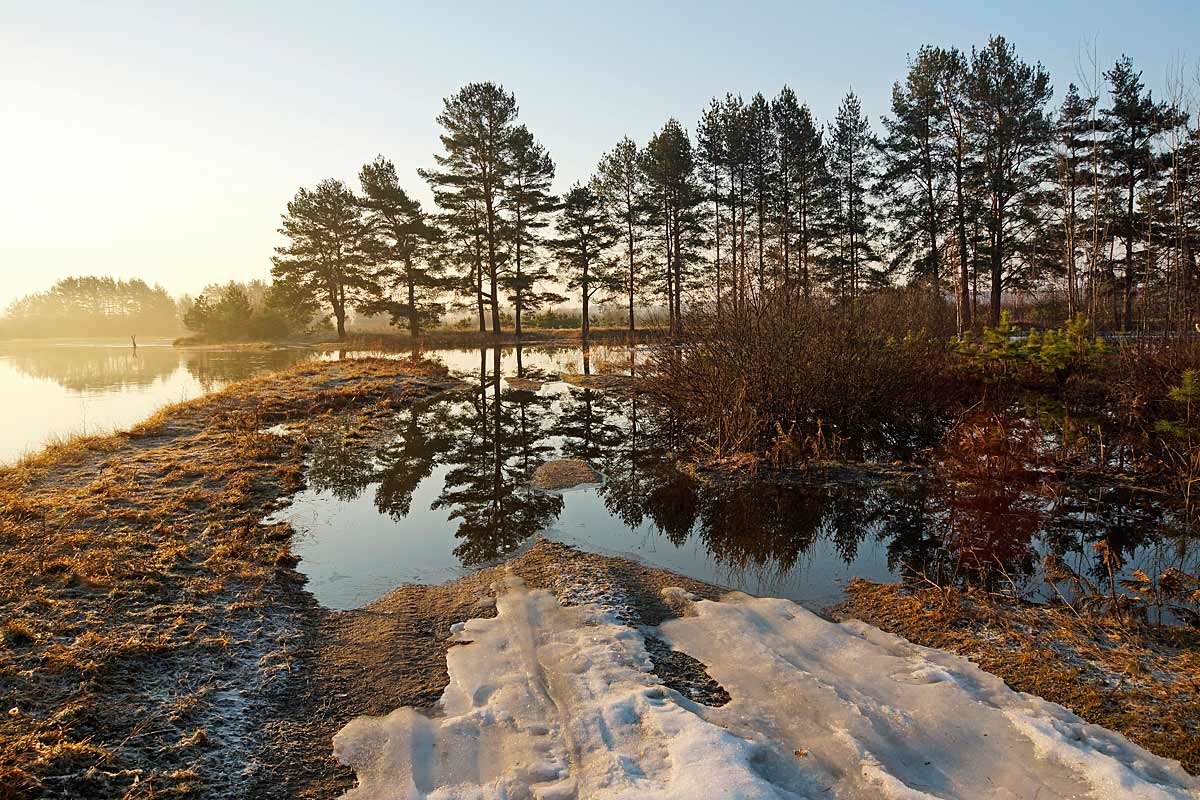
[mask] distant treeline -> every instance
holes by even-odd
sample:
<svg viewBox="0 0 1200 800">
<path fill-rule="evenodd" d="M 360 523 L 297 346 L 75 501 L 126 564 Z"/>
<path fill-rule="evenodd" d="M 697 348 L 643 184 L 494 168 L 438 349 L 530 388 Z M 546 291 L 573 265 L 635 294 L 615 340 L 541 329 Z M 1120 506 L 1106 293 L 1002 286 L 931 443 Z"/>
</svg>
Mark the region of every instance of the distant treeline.
<svg viewBox="0 0 1200 800">
<path fill-rule="evenodd" d="M 596 300 L 632 308 L 663 305 L 673 328 L 689 305 L 737 311 L 753 298 L 784 287 L 799 297 L 850 304 L 881 287 L 920 284 L 956 307 L 959 330 L 997 321 L 1009 298 L 1033 299 L 1047 323 L 1083 314 L 1101 327 L 1191 327 L 1197 312 L 1200 242 L 1200 142 L 1182 72 L 1157 98 L 1127 56 L 1068 85 L 1055 111 L 1049 72 L 1039 63 L 1026 61 L 1006 38 L 996 36 L 976 48 L 924 46 L 911 57 L 878 132 L 854 92 L 847 93 L 834 119 L 822 125 L 790 87 L 774 97 L 727 95 L 713 99 L 692 132 L 672 118 L 643 145 L 625 137 L 599 159 L 594 174 L 557 196 L 550 191 L 556 168 L 546 147 L 519 121 L 516 97 L 494 82 L 471 83 L 446 99 L 438 121 L 442 149 L 419 175 L 431 188 L 437 208 L 426 210 L 405 190 L 392 163 L 382 156 L 362 168 L 356 189 L 334 178 L 297 192 L 279 230 L 288 240 L 275 257 L 274 278 L 324 306 L 343 332 L 348 308 L 387 314 L 415 334 L 451 307 L 473 309 L 480 331 L 500 332 L 507 305 L 518 333 L 525 315 L 563 299 L 553 292 L 565 286 L 585 311 Z"/>
<path fill-rule="evenodd" d="M 97 337 L 175 334 L 182 330 L 176 301 L 160 286 L 150 286 L 141 280 L 119 280 L 109 277 L 75 277 L 61 280 L 46 291 L 29 295 L 10 304 L 0 322 L 0 338 L 37 338 L 82 336 Z"/>
</svg>

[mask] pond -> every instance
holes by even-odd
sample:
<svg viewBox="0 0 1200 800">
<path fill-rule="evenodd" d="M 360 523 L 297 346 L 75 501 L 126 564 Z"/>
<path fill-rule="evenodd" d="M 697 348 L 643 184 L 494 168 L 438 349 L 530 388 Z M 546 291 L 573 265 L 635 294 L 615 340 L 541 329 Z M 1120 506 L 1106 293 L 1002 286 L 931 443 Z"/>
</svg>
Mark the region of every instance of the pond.
<svg viewBox="0 0 1200 800">
<path fill-rule="evenodd" d="M 127 428 L 150 416 L 162 406 L 202 395 L 258 373 L 279 369 L 313 356 L 308 350 L 192 349 L 174 348 L 168 340 L 140 341 L 135 351 L 128 339 L 21 342 L 0 342 L 0 441 L 0 463 L 9 463 L 56 440 L 78 434 L 99 434 Z"/>
<path fill-rule="evenodd" d="M 990 580 L 1018 584 L 1034 598 L 1074 592 L 1079 586 L 1043 584 L 1039 579 L 1043 556 L 1053 552 L 1084 580 L 1102 589 L 1141 568 L 1154 575 L 1171 565 L 1195 573 L 1199 554 L 1173 507 L 1160 496 L 1124 485 L 1069 480 L 1030 470 L 964 482 L 933 470 L 899 477 L 893 472 L 815 475 L 786 482 L 704 480 L 674 466 L 678 424 L 653 409 L 619 377 L 637 369 L 643 351 L 594 347 L 586 361 L 578 348 L 446 350 L 427 354 L 448 364 L 468 387 L 403 409 L 380 435 L 362 436 L 342 421 L 332 424 L 314 440 L 307 476 L 308 487 L 268 520 L 289 520 L 299 532 L 294 548 L 316 598 L 328 608 L 359 607 L 403 582 L 439 582 L 508 556 L 538 535 L 597 551 L 622 555 L 753 594 L 784 596 L 816 609 L 835 604 L 850 577 L 947 581 L 971 570 L 987 570 Z M 529 488 L 530 475 L 542 462 L 557 457 L 585 459 L 604 475 L 602 485 L 548 493 Z"/>
</svg>

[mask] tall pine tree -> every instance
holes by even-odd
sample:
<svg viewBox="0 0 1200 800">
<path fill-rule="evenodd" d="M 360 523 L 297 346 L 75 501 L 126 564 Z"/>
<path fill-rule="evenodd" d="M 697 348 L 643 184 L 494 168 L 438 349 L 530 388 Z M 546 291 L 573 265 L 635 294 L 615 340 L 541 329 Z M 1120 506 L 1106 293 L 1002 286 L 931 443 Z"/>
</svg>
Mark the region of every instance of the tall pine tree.
<svg viewBox="0 0 1200 800">
<path fill-rule="evenodd" d="M 636 331 L 635 306 L 637 295 L 644 282 L 642 266 L 642 235 L 647 213 L 646 183 L 638 147 L 629 137 L 624 137 L 614 148 L 600 159 L 593 185 L 610 217 L 611 224 L 620 231 L 624 265 L 622 272 L 620 290 L 626 299 L 629 333 Z"/>
<path fill-rule="evenodd" d="M 523 313 L 535 310 L 548 303 L 561 301 L 561 297 L 553 292 L 537 291 L 537 282 L 551 278 L 544 265 L 537 262 L 542 237 L 539 232 L 547 226 L 546 215 L 554 209 L 555 199 L 549 191 L 555 174 L 555 166 L 549 154 L 523 124 L 513 130 L 510 142 L 510 165 L 501 205 L 507 212 L 506 228 L 510 251 L 509 268 L 503 280 L 514 308 L 514 328 L 517 336 L 521 336 Z"/>
<path fill-rule="evenodd" d="M 870 194 L 879 174 L 879 159 L 876 141 L 857 95 L 850 91 L 843 99 L 829 135 L 829 166 L 835 202 L 832 217 L 834 240 L 830 259 L 831 277 L 836 295 L 844 301 L 856 299 L 861 292 L 879 280 L 877 247 L 879 231 L 874 205 Z"/>
<path fill-rule="evenodd" d="M 405 323 L 412 337 L 418 337 L 423 326 L 437 321 L 443 311 L 438 295 L 446 287 L 439 273 L 440 262 L 430 252 L 437 230 L 428 223 L 419 204 L 400 185 L 394 163 L 380 155 L 374 162 L 364 165 L 359 175 L 362 194 L 359 199 L 370 228 L 370 254 L 381 293 L 363 306 L 366 313 L 388 313 L 393 324 Z"/>
<path fill-rule="evenodd" d="M 440 139 L 445 152 L 434 156 L 439 169 L 420 172 L 429 183 L 439 205 L 457 212 L 447 218 L 454 224 L 466 226 L 468 220 L 472 221 L 472 228 L 482 239 L 482 256 L 478 264 L 477 291 L 490 307 L 492 334 L 500 334 L 499 285 L 503 268 L 501 203 L 512 166 L 511 142 L 518 109 L 514 95 L 495 83 L 470 83 L 444 101 L 444 109 L 436 119 L 443 129 Z"/>
<path fill-rule="evenodd" d="M 287 244 L 276 248 L 272 270 L 273 279 L 295 296 L 321 303 L 334 317 L 339 341 L 345 338 L 347 313 L 352 305 L 364 303 L 379 294 L 379 285 L 374 275 L 370 253 L 370 227 L 353 192 L 341 181 L 327 178 L 313 190 L 301 188 L 287 206 L 279 232 L 288 239 Z"/>
<path fill-rule="evenodd" d="M 1013 231 L 1022 221 L 1021 209 L 1039 189 L 1043 177 L 1038 168 L 1050 140 L 1050 121 L 1045 107 L 1052 94 L 1048 72 L 1039 64 L 1030 65 L 1019 58 L 1013 45 L 997 35 L 982 49 L 973 52 L 967 94 L 967 121 L 980 161 L 979 188 L 989 202 L 986 216 L 990 262 L 990 316 L 992 326 L 999 325 L 1002 296 L 1015 248 Z"/>
</svg>

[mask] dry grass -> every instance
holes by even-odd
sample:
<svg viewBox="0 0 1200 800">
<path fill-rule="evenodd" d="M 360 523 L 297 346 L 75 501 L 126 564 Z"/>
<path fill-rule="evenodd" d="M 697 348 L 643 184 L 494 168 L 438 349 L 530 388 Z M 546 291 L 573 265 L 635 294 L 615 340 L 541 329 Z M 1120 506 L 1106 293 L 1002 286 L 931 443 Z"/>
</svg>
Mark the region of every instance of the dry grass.
<svg viewBox="0 0 1200 800">
<path fill-rule="evenodd" d="M 840 611 L 924 646 L 956 652 L 1003 679 L 1013 688 L 1059 703 L 1088 721 L 1115 730 L 1157 755 L 1179 760 L 1190 773 L 1200 773 L 1200 632 L 1188 629 L 1129 624 L 1107 617 L 1080 616 L 1067 607 L 1035 605 L 982 591 L 947 588 L 908 589 L 898 584 L 879 584 L 855 578 L 848 588 L 849 600 Z"/>
<path fill-rule="evenodd" d="M 534 471 L 531 481 L 532 488 L 551 491 L 570 488 L 582 485 L 599 483 L 601 479 L 599 474 L 585 461 L 578 459 L 556 459 L 542 464 Z"/>
<path fill-rule="evenodd" d="M 0 471 L 0 693 L 0 798 L 238 796 L 256 745 L 255 705 L 271 683 L 290 669 L 290 654 L 312 602 L 300 589 L 289 547 L 291 529 L 259 522 L 281 498 L 300 488 L 307 429 L 331 413 L 351 413 L 366 427 L 399 405 L 449 384 L 443 367 L 383 360 L 307 364 L 237 384 L 220 393 L 167 408 L 127 433 L 67 440 Z M 286 438 L 261 431 L 263 427 L 289 422 L 295 434 Z"/>
</svg>

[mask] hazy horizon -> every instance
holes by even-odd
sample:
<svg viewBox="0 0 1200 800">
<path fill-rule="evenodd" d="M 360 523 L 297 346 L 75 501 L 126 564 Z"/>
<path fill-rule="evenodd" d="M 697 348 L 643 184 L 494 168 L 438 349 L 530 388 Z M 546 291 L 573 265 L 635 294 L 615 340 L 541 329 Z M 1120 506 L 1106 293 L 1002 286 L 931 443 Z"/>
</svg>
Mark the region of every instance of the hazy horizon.
<svg viewBox="0 0 1200 800">
<path fill-rule="evenodd" d="M 1200 7 L 1186 2 L 1161 3 L 1153 19 L 1126 5 L 1023 3 L 985 9 L 934 2 L 871 8 L 859 3 L 815 10 L 764 2 L 749 9 L 708 3 L 660 5 L 650 11 L 627 4 L 599 11 L 528 4 L 516 9 L 462 3 L 456 11 L 369 3 L 336 11 L 285 5 L 247 10 L 230 5 L 201 12 L 136 6 L 3 5 L 0 56 L 9 116 L 3 132 L 6 186 L 2 208 L 0 307 L 71 274 L 111 275 L 162 284 L 171 294 L 194 293 L 210 282 L 267 278 L 280 214 L 296 190 L 330 176 L 352 182 L 360 165 L 381 152 L 394 161 L 407 188 L 429 205 L 429 193 L 415 169 L 433 164 L 442 99 L 471 80 L 495 80 L 516 94 L 522 119 L 548 148 L 558 167 L 556 191 L 588 176 L 601 154 L 627 133 L 641 143 L 670 116 L 691 129 L 710 98 L 728 92 L 772 95 L 787 83 L 824 123 L 852 86 L 874 124 L 889 110 L 890 86 L 904 76 L 906 56 L 927 42 L 968 48 L 999 32 L 1010 39 L 1024 58 L 1046 64 L 1060 99 L 1088 42 L 1094 38 L 1102 70 L 1127 52 L 1160 97 L 1169 71 L 1183 63 L 1194 81 L 1197 53 L 1185 50 L 1200 24 Z M 1169 17 L 1175 24 L 1163 31 L 1156 22 Z"/>
</svg>

